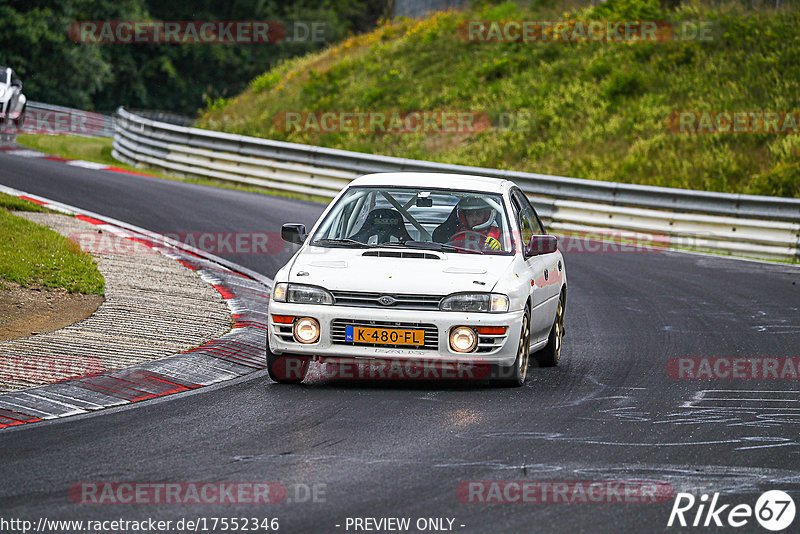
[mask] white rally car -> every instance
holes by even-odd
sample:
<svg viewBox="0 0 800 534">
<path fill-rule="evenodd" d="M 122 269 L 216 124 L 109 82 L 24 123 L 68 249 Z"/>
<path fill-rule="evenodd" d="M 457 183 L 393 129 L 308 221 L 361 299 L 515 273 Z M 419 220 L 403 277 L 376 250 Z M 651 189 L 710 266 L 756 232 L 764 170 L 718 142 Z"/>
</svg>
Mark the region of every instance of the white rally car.
<svg viewBox="0 0 800 534">
<path fill-rule="evenodd" d="M 429 173 L 382 173 L 363 176 L 351 182 L 330 204 L 308 235 L 303 224 L 285 224 L 282 229 L 283 240 L 303 245 L 276 275 L 269 306 L 267 360 L 270 377 L 280 383 L 298 383 L 305 378 L 310 360 L 352 363 L 387 359 L 403 362 L 455 364 L 466 362 L 488 369 L 487 376 L 504 385 L 523 385 L 531 354 L 541 366 L 557 366 L 561 352 L 567 283 L 564 263 L 555 237 L 547 234 L 525 194 L 511 181 L 472 176 Z"/>
<path fill-rule="evenodd" d="M 22 128 L 26 107 L 26 98 L 22 92 L 22 84 L 16 76 L 11 68 L 0 66 L 0 126 L 4 126 L 13 123 L 19 128 Z"/>
</svg>

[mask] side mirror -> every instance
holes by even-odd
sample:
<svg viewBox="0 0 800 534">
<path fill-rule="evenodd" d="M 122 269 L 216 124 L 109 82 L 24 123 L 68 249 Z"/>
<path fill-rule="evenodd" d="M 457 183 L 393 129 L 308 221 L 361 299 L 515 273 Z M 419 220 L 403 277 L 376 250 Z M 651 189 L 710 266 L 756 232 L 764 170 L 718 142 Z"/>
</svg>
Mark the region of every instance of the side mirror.
<svg viewBox="0 0 800 534">
<path fill-rule="evenodd" d="M 284 241 L 291 243 L 302 245 L 307 237 L 306 229 L 304 224 L 296 223 L 287 223 L 282 226 L 281 232 L 281 236 Z"/>
<path fill-rule="evenodd" d="M 550 235 L 533 235 L 526 249 L 525 254 L 527 256 L 532 256 L 553 253 L 558 250 L 558 246 L 557 237 Z"/>
</svg>

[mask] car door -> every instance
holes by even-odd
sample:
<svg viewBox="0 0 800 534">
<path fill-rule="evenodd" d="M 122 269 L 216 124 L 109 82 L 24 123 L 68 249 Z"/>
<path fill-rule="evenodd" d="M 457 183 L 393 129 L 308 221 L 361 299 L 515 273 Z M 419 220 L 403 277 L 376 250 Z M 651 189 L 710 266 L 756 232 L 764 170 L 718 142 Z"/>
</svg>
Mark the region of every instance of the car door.
<svg viewBox="0 0 800 534">
<path fill-rule="evenodd" d="M 525 250 L 525 260 L 530 278 L 530 285 L 532 309 L 531 314 L 531 342 L 539 341 L 546 338 L 554 321 L 560 287 L 559 253 L 529 255 Z M 533 235 L 545 235 L 546 233 L 534 209 L 521 190 L 515 189 L 512 193 L 512 201 L 522 241 L 526 247 Z"/>
</svg>

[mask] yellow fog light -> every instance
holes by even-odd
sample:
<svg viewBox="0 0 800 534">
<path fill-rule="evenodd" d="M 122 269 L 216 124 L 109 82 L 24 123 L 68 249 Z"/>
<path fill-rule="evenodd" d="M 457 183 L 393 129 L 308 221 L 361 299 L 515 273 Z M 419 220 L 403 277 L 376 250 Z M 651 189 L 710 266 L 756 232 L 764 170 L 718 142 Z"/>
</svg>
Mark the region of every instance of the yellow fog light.
<svg viewBox="0 0 800 534">
<path fill-rule="evenodd" d="M 303 317 L 296 321 L 293 328 L 294 337 L 298 342 L 306 344 L 314 343 L 319 340 L 320 332 L 319 322 L 316 319 L 308 317 Z"/>
<path fill-rule="evenodd" d="M 472 328 L 461 326 L 452 329 L 450 335 L 450 347 L 457 352 L 465 353 L 473 351 L 477 347 L 478 338 L 475 332 Z"/>
</svg>

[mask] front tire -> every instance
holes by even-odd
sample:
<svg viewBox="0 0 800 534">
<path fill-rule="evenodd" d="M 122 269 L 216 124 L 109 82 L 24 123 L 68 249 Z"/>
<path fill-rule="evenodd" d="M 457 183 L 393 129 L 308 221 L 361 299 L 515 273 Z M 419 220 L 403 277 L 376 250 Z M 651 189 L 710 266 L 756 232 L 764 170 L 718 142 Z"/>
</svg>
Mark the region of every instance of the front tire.
<svg viewBox="0 0 800 534">
<path fill-rule="evenodd" d="M 563 322 L 564 320 L 564 298 L 563 293 L 559 298 L 556 315 L 554 322 L 549 335 L 547 345 L 542 349 L 533 355 L 540 367 L 552 367 L 557 366 L 560 359 L 564 332 Z"/>
<path fill-rule="evenodd" d="M 497 384 L 506 387 L 519 387 L 523 385 L 527 377 L 527 372 L 530 361 L 530 310 L 526 308 L 523 318 L 518 347 L 517 356 L 512 367 L 495 366 L 493 370 L 493 376 Z"/>
<path fill-rule="evenodd" d="M 268 340 L 267 339 L 266 351 L 267 369 L 269 377 L 277 383 L 284 384 L 300 384 L 306 376 L 310 361 L 310 357 L 303 357 L 287 355 L 275 355 L 270 349 Z"/>
</svg>

